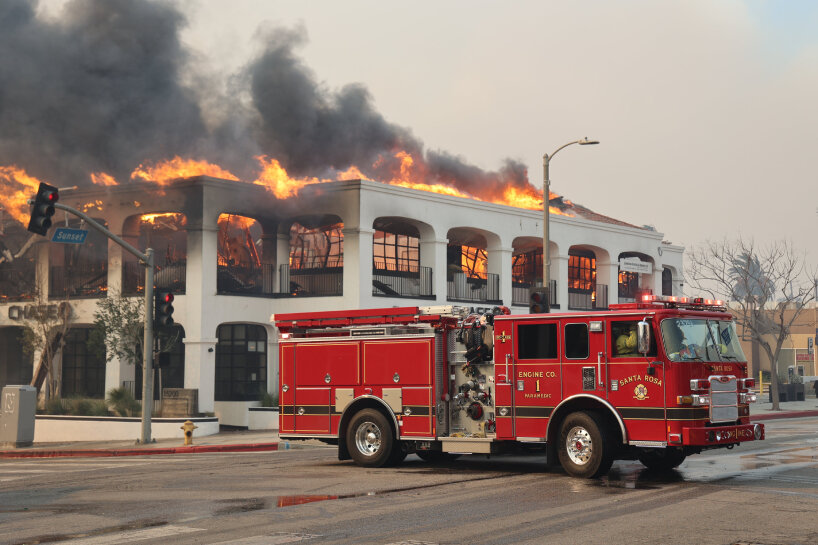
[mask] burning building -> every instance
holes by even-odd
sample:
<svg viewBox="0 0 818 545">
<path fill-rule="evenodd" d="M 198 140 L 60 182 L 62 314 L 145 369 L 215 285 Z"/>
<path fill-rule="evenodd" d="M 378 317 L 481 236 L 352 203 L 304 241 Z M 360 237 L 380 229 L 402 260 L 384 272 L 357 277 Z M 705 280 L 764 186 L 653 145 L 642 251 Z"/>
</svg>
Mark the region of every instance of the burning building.
<svg viewBox="0 0 818 545">
<path fill-rule="evenodd" d="M 182 340 L 162 372 L 162 386 L 197 389 L 200 411 L 214 411 L 224 424 L 247 425 L 247 410 L 262 390 L 276 391 L 276 337 L 268 319 L 272 313 L 450 303 L 481 307 L 505 304 L 515 312 L 527 312 L 527 289 L 542 279 L 542 212 L 358 179 L 304 185 L 295 195 L 280 197 L 266 186 L 206 176 L 195 176 L 163 185 L 146 182 L 63 191 L 62 202 L 86 212 L 139 249 L 154 248 L 156 260 L 155 286 L 176 293 L 174 317 Z M 68 304 L 72 323 L 62 355 L 62 395 L 79 394 L 102 397 L 108 389 L 132 382 L 139 393 L 142 369 L 121 363 L 105 364 L 83 349 L 97 300 L 111 292 L 135 297 L 144 291 L 144 269 L 117 245 L 90 231 L 86 245 L 73 247 L 30 238 L 17 222 L 6 221 L 4 241 L 18 257 L 0 262 L 0 350 L 3 354 L 0 382 L 29 382 L 32 365 L 19 350 L 20 321 L 35 300 L 35 286 L 47 294 L 47 302 Z M 595 214 L 579 206 L 559 200 L 551 204 L 560 212 L 552 216 L 551 258 L 553 306 L 560 311 L 603 309 L 609 304 L 633 299 L 639 291 L 679 294 L 683 248 L 663 242 L 661 233 Z"/>
</svg>

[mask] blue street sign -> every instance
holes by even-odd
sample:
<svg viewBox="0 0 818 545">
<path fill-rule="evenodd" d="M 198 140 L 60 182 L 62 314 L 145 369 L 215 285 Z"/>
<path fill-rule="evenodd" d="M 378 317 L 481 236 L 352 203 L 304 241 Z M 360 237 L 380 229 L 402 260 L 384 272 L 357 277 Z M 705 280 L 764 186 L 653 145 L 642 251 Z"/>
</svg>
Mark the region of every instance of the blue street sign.
<svg viewBox="0 0 818 545">
<path fill-rule="evenodd" d="M 59 228 L 57 228 L 52 238 L 53 243 L 54 242 L 77 244 L 83 244 L 89 231 L 82 229 L 74 229 L 63 227 Z"/>
</svg>

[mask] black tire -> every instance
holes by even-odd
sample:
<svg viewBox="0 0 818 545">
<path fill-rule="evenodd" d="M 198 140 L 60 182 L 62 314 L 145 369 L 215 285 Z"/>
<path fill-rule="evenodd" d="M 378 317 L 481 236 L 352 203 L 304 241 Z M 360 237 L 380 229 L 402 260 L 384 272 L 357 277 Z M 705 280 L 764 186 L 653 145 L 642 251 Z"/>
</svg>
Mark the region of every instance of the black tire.
<svg viewBox="0 0 818 545">
<path fill-rule="evenodd" d="M 568 415 L 561 425 L 558 447 L 558 455 L 561 465 L 569 475 L 581 478 L 594 478 L 607 473 L 613 463 L 615 447 L 612 434 L 599 414 L 594 412 L 577 412 Z"/>
<path fill-rule="evenodd" d="M 640 449 L 637 455 L 640 462 L 649 469 L 655 471 L 668 471 L 677 467 L 683 463 L 686 458 L 686 454 L 680 449 L 671 447 L 662 449 L 657 448 L 653 449 Z"/>
<path fill-rule="evenodd" d="M 407 456 L 408 454 L 408 447 L 404 442 L 400 441 L 396 441 L 393 447 L 389 462 L 389 465 L 400 465 Z"/>
<path fill-rule="evenodd" d="M 431 450 L 420 451 L 420 450 L 415 453 L 424 461 L 432 463 L 442 463 L 454 461 L 461 456 L 460 454 Z"/>
<path fill-rule="evenodd" d="M 367 467 L 381 467 L 386 465 L 390 462 L 395 442 L 393 431 L 385 416 L 377 410 L 371 409 L 364 409 L 357 413 L 352 419 L 346 433 L 346 443 L 351 458 L 359 465 Z"/>
</svg>

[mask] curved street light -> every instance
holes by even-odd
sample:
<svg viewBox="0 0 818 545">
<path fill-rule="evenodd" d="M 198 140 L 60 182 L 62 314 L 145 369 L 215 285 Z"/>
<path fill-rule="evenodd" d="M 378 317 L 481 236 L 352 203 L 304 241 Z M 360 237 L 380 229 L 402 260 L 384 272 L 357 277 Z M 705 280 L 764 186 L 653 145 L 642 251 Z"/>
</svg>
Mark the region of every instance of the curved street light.
<svg viewBox="0 0 818 545">
<path fill-rule="evenodd" d="M 550 160 L 561 150 L 573 144 L 586 145 L 595 145 L 600 143 L 596 140 L 589 140 L 587 137 L 580 140 L 569 142 L 561 146 L 550 154 L 543 154 L 543 174 L 544 186 L 543 211 L 544 215 L 543 236 L 543 286 L 545 293 L 545 300 L 544 304 L 545 312 L 550 312 L 550 302 L 551 298 L 550 289 L 550 268 L 549 233 L 550 213 L 549 209 L 550 195 L 550 189 L 549 166 Z"/>
</svg>

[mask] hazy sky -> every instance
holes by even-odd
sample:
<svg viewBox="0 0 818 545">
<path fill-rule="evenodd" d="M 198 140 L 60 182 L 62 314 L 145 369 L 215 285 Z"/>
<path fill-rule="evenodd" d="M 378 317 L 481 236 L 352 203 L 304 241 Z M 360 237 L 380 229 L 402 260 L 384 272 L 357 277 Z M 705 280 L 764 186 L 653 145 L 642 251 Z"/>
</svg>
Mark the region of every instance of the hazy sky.
<svg viewBox="0 0 818 545">
<path fill-rule="evenodd" d="M 367 87 L 378 111 L 390 122 L 409 129 L 428 149 L 446 151 L 487 170 L 497 170 L 507 157 L 527 164 L 530 181 L 542 184 L 542 154 L 584 136 L 602 141 L 600 146 L 566 148 L 551 163 L 552 190 L 596 211 L 635 224 L 653 224 L 670 241 L 688 246 L 705 240 L 744 235 L 760 242 L 788 238 L 817 262 L 818 188 L 814 158 L 818 153 L 818 2 L 739 0 L 629 1 L 430 1 L 408 2 L 361 1 L 185 0 L 181 5 L 189 20 L 182 38 L 195 52 L 198 69 L 218 73 L 234 73 L 258 54 L 264 37 L 288 29 L 304 29 L 309 39 L 295 53 L 328 91 L 354 82 Z"/>
</svg>

